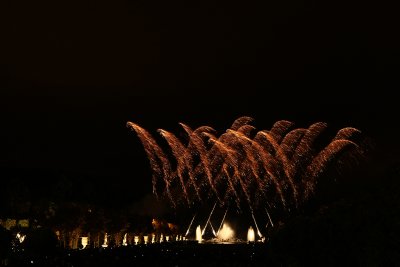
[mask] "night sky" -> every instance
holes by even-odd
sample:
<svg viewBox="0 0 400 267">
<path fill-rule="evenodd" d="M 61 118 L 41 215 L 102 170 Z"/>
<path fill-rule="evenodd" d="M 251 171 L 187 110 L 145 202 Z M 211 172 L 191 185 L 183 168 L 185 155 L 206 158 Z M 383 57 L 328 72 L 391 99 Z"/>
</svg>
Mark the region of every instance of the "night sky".
<svg viewBox="0 0 400 267">
<path fill-rule="evenodd" d="M 297 127 L 306 127 L 315 121 L 326 121 L 333 130 L 348 126 L 356 127 L 373 140 L 376 162 L 389 164 L 398 162 L 400 127 L 398 123 L 398 100 L 394 95 L 399 83 L 400 43 L 398 37 L 398 7 L 388 1 L 257 1 L 253 2 L 211 1 L 74 0 L 64 1 L 0 1 L 0 24 L 1 40 L 0 49 L 0 171 L 2 178 L 11 178 L 20 175 L 38 183 L 58 179 L 64 175 L 75 177 L 77 183 L 87 182 L 94 188 L 89 198 L 104 199 L 104 187 L 128 189 L 126 198 L 112 198 L 108 201 L 136 201 L 151 191 L 151 171 L 140 141 L 125 125 L 128 120 L 137 123 L 155 134 L 158 127 L 177 133 L 182 132 L 177 122 L 183 122 L 193 127 L 209 125 L 223 133 L 239 115 L 254 116 L 257 129 L 269 129 L 276 120 L 283 119 L 294 121 Z"/>
</svg>

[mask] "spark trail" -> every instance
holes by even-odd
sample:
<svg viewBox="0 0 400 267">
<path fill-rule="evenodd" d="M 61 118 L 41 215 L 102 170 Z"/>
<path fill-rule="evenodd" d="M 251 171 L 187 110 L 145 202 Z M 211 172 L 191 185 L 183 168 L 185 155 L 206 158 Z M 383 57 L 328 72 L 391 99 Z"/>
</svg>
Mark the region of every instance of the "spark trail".
<svg viewBox="0 0 400 267">
<path fill-rule="evenodd" d="M 210 126 L 201 126 L 194 130 L 184 123 L 179 123 L 186 134 L 184 138 L 162 129 L 158 131 L 169 147 L 170 151 L 164 151 L 151 134 L 137 124 L 128 121 L 127 126 L 137 134 L 143 146 L 150 163 L 152 174 L 153 191 L 157 196 L 164 195 L 169 199 L 174 206 L 183 203 L 190 205 L 212 199 L 217 201 L 221 205 L 229 206 L 231 202 L 235 202 L 239 210 L 244 204 L 252 210 L 271 201 L 276 206 L 296 206 L 310 196 L 314 190 L 319 176 L 324 172 L 328 165 L 335 161 L 342 153 L 351 153 L 359 149 L 356 140 L 360 133 L 358 129 L 347 127 L 339 130 L 332 140 L 328 141 L 326 145 L 321 144 L 320 136 L 327 128 L 327 124 L 322 122 L 315 123 L 307 128 L 294 128 L 294 123 L 284 120 L 275 122 L 270 130 L 257 130 L 252 124 L 254 119 L 250 117 L 240 117 L 233 122 L 230 128 L 220 135 Z"/>
</svg>

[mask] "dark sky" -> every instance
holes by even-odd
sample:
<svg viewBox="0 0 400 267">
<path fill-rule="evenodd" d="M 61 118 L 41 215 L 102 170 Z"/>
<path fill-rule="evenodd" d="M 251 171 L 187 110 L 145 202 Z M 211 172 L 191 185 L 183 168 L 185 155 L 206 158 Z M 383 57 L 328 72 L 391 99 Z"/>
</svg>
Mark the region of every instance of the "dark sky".
<svg viewBox="0 0 400 267">
<path fill-rule="evenodd" d="M 299 1 L 295 0 L 242 2 L 222 1 L 143 1 L 127 0 L 11 1 L 5 0 L 0 2 L 0 88 L 1 131 L 0 136 L 0 167 L 8 176 L 11 169 L 36 169 L 35 179 L 39 179 L 42 172 L 66 172 L 101 180 L 117 187 L 128 186 L 140 194 L 151 191 L 149 166 L 138 138 L 124 126 L 129 119 L 154 133 L 158 127 L 178 132 L 178 121 L 194 127 L 206 124 L 222 131 L 229 127 L 234 119 L 242 115 L 254 116 L 258 129 L 268 129 L 276 120 L 285 119 L 295 121 L 298 127 L 305 127 L 316 121 L 326 121 L 334 128 L 356 126 L 376 142 L 382 158 L 394 161 L 400 159 L 396 152 L 399 148 L 398 101 L 394 95 L 399 85 L 399 67 L 398 8 L 390 1 Z"/>
</svg>

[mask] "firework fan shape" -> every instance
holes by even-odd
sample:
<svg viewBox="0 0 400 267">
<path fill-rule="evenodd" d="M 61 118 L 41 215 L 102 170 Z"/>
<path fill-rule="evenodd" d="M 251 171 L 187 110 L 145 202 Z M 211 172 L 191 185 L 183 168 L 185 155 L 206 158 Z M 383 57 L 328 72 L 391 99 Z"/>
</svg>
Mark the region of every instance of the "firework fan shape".
<svg viewBox="0 0 400 267">
<path fill-rule="evenodd" d="M 157 195 L 165 195 L 175 207 L 179 202 L 189 206 L 198 203 L 210 198 L 214 198 L 222 205 L 228 205 L 234 201 L 239 209 L 245 203 L 252 209 L 258 205 L 267 202 L 282 205 L 283 207 L 294 206 L 308 198 L 315 188 L 319 176 L 323 173 L 327 166 L 344 153 L 352 153 L 358 150 L 358 146 L 353 140 L 361 131 L 351 127 L 340 129 L 329 143 L 318 150 L 316 143 L 318 138 L 327 127 L 326 123 L 320 122 L 315 123 L 307 128 L 294 128 L 294 123 L 285 120 L 277 121 L 270 130 L 258 130 L 250 124 L 254 121 L 251 117 L 241 117 L 236 119 L 230 128 L 224 133 L 218 136 L 215 130 L 208 126 L 202 126 L 194 130 L 182 123 L 180 124 L 187 138 L 178 138 L 175 134 L 159 128 L 158 132 L 166 141 L 163 149 L 152 135 L 137 124 L 128 121 L 127 126 L 135 132 L 141 141 L 150 162 L 152 173 L 153 192 Z"/>
</svg>

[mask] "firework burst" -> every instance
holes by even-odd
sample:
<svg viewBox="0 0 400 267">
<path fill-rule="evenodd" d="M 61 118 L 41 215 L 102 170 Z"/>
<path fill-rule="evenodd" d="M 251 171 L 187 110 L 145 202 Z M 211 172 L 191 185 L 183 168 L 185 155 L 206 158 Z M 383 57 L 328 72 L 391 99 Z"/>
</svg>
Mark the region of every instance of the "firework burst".
<svg viewBox="0 0 400 267">
<path fill-rule="evenodd" d="M 317 122 L 306 128 L 293 128 L 294 123 L 285 120 L 277 121 L 270 130 L 258 130 L 250 124 L 255 120 L 250 117 L 240 117 L 233 122 L 232 126 L 219 136 L 213 128 L 208 126 L 202 126 L 194 130 L 185 124 L 180 123 L 187 136 L 187 140 L 180 139 L 174 134 L 162 129 L 158 130 L 159 134 L 164 138 L 170 149 L 170 153 L 165 152 L 150 133 L 135 123 L 130 122 L 126 125 L 136 133 L 143 145 L 153 171 L 153 192 L 157 195 L 165 195 L 174 206 L 180 203 L 195 204 L 210 198 L 216 199 L 222 205 L 228 205 L 233 201 L 239 209 L 243 204 L 247 204 L 252 210 L 261 203 L 274 203 L 283 207 L 294 206 L 308 198 L 315 189 L 318 178 L 332 161 L 333 163 L 339 154 L 347 152 L 357 151 L 358 147 L 353 138 L 361 132 L 351 127 L 340 129 L 331 141 L 318 150 L 316 144 L 318 137 L 327 129 L 327 123 Z"/>
</svg>

